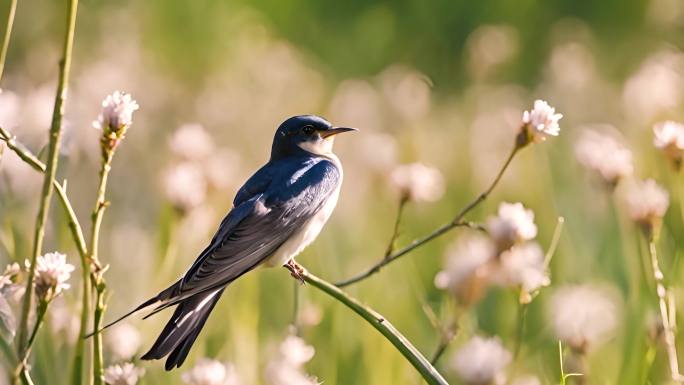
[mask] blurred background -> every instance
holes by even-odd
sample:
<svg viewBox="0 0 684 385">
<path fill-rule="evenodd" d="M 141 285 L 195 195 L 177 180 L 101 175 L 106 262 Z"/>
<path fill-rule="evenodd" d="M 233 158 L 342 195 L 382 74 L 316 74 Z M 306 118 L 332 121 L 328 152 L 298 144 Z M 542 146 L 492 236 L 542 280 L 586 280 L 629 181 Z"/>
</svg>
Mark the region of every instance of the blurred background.
<svg viewBox="0 0 684 385">
<path fill-rule="evenodd" d="M 391 233 L 399 197 L 387 177 L 396 165 L 418 161 L 440 170 L 446 184 L 444 195 L 435 202 L 409 202 L 404 213 L 398 244 L 403 245 L 444 223 L 491 182 L 512 146 L 523 111 L 540 97 L 564 113 L 561 136 L 524 150 L 515 160 L 490 199 L 469 216 L 472 221 L 484 221 L 502 201 L 519 202 L 534 210 L 541 246 L 547 249 L 559 215 L 567 220 L 551 268 L 551 282 L 529 306 L 521 353 L 507 369 L 508 377 L 532 373 L 545 385 L 559 381 L 558 347 L 549 312 L 552 293 L 565 284 L 589 283 L 611 291 L 620 310 L 612 336 L 583 357 L 587 384 L 623 383 L 665 383 L 668 372 L 664 350 L 658 346 L 653 365 L 644 370 L 648 348 L 649 319 L 655 318 L 655 301 L 633 304 L 629 266 L 637 266 L 645 245 L 603 183 L 576 162 L 573 147 L 584 127 L 602 127 L 632 150 L 636 176 L 654 178 L 669 190 L 671 201 L 660 246 L 663 267 L 678 299 L 677 308 L 684 311 L 681 267 L 684 182 L 652 144 L 652 124 L 665 119 L 684 119 L 684 4 L 681 0 L 357 1 L 105 1 L 81 0 L 58 179 L 68 178 L 70 198 L 86 230 L 94 200 L 99 162 L 98 131 L 91 127 L 104 97 L 117 89 L 131 93 L 141 106 L 113 163 L 101 243 L 101 259 L 112 266 L 106 276 L 111 293 L 106 320 L 112 320 L 180 276 L 209 240 L 243 181 L 268 159 L 273 131 L 286 117 L 304 113 L 321 114 L 337 125 L 359 127 L 361 132 L 337 139 L 336 150 L 346 169 L 338 209 L 316 242 L 297 259 L 311 271 L 331 281 L 349 277 L 382 256 Z M 186 367 L 206 356 L 232 363 L 243 384 L 270 384 L 265 372 L 293 320 L 293 280 L 284 269 L 258 269 L 230 286 L 195 345 Z M 63 1 L 21 0 L 19 4 L 0 96 L 0 123 L 37 154 L 46 146 L 65 18 Z M 326 384 L 419 384 L 419 375 L 386 340 L 352 312 L 306 285 L 300 289 L 299 320 L 302 338 L 317 351 L 304 370 Z M 432 355 L 440 339 L 425 308 L 447 323 L 457 312 L 448 292 L 436 288 L 433 282 L 449 247 L 464 231 L 456 230 L 390 265 L 374 277 L 349 288 L 349 292 L 384 315 L 426 355 Z M 42 178 L 7 150 L 0 160 L 0 263 L 28 258 Z M 65 384 L 78 318 L 79 274 L 73 274 L 72 289 L 63 295 L 38 338 L 33 373 L 37 384 Z M 508 290 L 495 288 L 459 318 L 458 334 L 437 366 L 452 383 L 461 383 L 451 363 L 454 352 L 474 335 L 497 336 L 512 351 L 517 328 L 517 298 Z M 52 210 L 45 251 L 60 250 L 78 267 L 78 258 L 60 209 Z M 169 315 L 164 313 L 145 321 L 131 317 L 137 357 L 149 346 Z M 159 362 L 144 362 L 143 384 L 181 384 L 181 370 L 167 373 Z M 7 1 L 0 3 L 0 24 L 4 29 Z M 119 360 L 109 347 L 107 364 Z"/>
</svg>

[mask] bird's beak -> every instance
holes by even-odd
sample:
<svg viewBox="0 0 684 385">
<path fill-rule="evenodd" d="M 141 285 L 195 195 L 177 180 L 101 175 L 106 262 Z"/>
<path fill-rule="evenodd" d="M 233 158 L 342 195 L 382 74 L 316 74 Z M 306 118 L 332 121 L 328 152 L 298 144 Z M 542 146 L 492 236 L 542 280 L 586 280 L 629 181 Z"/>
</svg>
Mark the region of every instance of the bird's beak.
<svg viewBox="0 0 684 385">
<path fill-rule="evenodd" d="M 353 131 L 357 131 L 359 130 L 355 128 L 341 127 L 335 127 L 330 129 L 323 131 L 320 132 L 321 137 L 324 139 L 341 133 Z"/>
</svg>

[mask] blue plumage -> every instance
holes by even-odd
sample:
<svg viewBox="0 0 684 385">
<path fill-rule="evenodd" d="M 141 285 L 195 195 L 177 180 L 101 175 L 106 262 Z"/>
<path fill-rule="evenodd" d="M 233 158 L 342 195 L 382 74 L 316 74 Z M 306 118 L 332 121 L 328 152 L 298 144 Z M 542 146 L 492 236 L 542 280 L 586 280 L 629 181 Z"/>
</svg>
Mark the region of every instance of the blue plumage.
<svg viewBox="0 0 684 385">
<path fill-rule="evenodd" d="M 181 279 L 125 316 L 148 306 L 157 305 L 150 315 L 168 307 L 177 305 L 175 312 L 152 347 L 141 359 L 159 359 L 169 355 L 165 367 L 169 370 L 182 364 L 213 308 L 228 284 L 249 271 L 275 257 L 291 259 L 316 236 L 334 208 L 342 179 L 341 165 L 332 151 L 332 136 L 352 129 L 334 127 L 324 119 L 316 116 L 306 115 L 290 118 L 280 125 L 274 137 L 270 160 L 244 183 L 233 201 L 234 207 L 223 220 L 212 240 Z"/>
</svg>

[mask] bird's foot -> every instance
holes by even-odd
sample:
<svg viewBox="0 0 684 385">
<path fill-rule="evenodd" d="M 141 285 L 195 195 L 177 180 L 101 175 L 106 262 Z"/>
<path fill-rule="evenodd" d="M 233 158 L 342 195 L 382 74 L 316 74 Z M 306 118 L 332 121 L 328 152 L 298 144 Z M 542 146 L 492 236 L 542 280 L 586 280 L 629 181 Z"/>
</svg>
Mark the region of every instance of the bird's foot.
<svg viewBox="0 0 684 385">
<path fill-rule="evenodd" d="M 305 274 L 303 267 L 295 262 L 294 259 L 290 259 L 287 263 L 282 266 L 286 267 L 290 272 L 292 277 L 293 277 L 301 282 L 301 284 L 305 284 L 304 274 Z"/>
</svg>

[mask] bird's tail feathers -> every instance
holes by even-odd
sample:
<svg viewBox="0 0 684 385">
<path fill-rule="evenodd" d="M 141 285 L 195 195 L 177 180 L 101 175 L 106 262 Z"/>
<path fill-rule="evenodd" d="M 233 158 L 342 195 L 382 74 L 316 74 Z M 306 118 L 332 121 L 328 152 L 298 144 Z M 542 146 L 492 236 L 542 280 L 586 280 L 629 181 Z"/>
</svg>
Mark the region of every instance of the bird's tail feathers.
<svg viewBox="0 0 684 385">
<path fill-rule="evenodd" d="M 86 339 L 100 333 L 106 329 L 114 325 L 127 318 L 133 314 L 141 310 L 158 303 L 162 303 L 153 312 L 153 313 L 145 317 L 146 318 L 164 308 L 163 305 L 165 301 L 172 297 L 174 292 L 178 286 L 180 282 L 180 280 L 164 290 L 154 297 L 149 299 L 141 304 L 137 307 L 115 320 L 107 324 L 98 330 L 97 330 L 85 335 L 83 338 Z"/>
<path fill-rule="evenodd" d="M 221 288 L 214 291 L 198 294 L 179 303 L 174 313 L 149 351 L 140 358 L 144 360 L 160 359 L 168 355 L 165 366 L 166 370 L 170 370 L 176 367 L 180 367 L 186 358 L 192 345 L 203 327 L 208 317 L 225 289 Z"/>
</svg>

